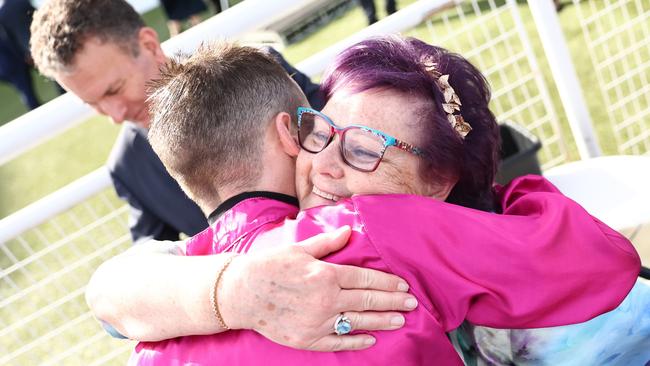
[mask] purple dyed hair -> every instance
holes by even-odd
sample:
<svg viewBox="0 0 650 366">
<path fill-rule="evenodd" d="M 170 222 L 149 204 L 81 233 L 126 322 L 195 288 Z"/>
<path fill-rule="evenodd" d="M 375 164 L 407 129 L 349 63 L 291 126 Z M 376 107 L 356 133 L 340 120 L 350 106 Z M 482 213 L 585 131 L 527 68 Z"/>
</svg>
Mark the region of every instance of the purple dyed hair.
<svg viewBox="0 0 650 366">
<path fill-rule="evenodd" d="M 373 89 L 387 89 L 407 94 L 418 105 L 424 105 L 413 112 L 420 117 L 424 138 L 417 147 L 423 150 L 425 162 L 420 173 L 425 180 L 433 182 L 456 182 L 446 202 L 489 211 L 494 208 L 492 187 L 499 156 L 499 130 L 494 116 L 488 107 L 491 96 L 490 88 L 484 76 L 466 59 L 443 48 L 430 45 L 414 38 L 404 38 L 397 36 L 383 36 L 362 41 L 340 53 L 325 73 L 321 88 L 327 101 L 338 91 L 344 89 L 348 92 L 357 93 Z M 449 81 L 462 103 L 460 113 L 473 129 L 463 140 L 452 128 L 442 107 L 444 97 L 436 82 L 436 77 L 424 68 L 432 62 L 436 64 L 436 69 L 441 75 L 449 74 Z"/>
</svg>

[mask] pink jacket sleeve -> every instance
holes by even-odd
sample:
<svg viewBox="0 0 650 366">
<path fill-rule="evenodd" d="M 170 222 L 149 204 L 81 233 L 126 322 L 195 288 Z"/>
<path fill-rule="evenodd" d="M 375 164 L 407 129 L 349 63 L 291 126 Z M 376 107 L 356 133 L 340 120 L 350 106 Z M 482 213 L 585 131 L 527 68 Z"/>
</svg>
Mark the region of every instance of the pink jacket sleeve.
<svg viewBox="0 0 650 366">
<path fill-rule="evenodd" d="M 446 330 L 455 329 L 465 318 L 477 325 L 506 328 L 523 328 L 544 327 L 583 322 L 618 306 L 633 286 L 640 269 L 640 259 L 630 242 L 621 235 L 587 213 L 582 207 L 564 196 L 544 178 L 531 176 L 517 179 L 500 191 L 503 214 L 487 213 L 409 195 L 357 196 L 353 200 L 373 244 L 392 272 L 406 279 L 424 307 L 437 318 Z"/>
<path fill-rule="evenodd" d="M 214 254 L 212 248 L 213 239 L 214 233 L 212 226 L 210 224 L 207 228 L 191 237 L 186 241 L 186 255 L 191 256 L 207 255 Z"/>
</svg>

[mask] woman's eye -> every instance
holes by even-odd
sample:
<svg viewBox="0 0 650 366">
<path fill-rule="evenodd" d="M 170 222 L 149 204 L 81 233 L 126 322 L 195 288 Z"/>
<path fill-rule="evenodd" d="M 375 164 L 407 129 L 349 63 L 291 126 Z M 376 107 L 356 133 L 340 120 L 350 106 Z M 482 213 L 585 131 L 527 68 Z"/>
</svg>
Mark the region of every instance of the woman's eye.
<svg viewBox="0 0 650 366">
<path fill-rule="evenodd" d="M 360 146 L 356 146 L 351 149 L 352 156 L 356 159 L 365 161 L 369 161 L 378 159 L 380 157 L 378 153 Z"/>
<path fill-rule="evenodd" d="M 315 131 L 311 133 L 310 136 L 315 142 L 318 142 L 323 143 L 327 141 L 329 137 L 329 134 L 324 131 Z"/>
</svg>

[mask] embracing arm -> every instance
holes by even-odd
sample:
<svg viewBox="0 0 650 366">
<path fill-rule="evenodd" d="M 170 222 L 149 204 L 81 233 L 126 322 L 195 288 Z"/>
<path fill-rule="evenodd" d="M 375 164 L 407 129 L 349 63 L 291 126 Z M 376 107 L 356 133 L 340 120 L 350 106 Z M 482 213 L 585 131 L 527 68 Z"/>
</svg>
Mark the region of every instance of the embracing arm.
<svg viewBox="0 0 650 366">
<path fill-rule="evenodd" d="M 329 234 L 323 234 L 296 245 L 286 245 L 264 253 L 237 256 L 224 273 L 218 289 L 219 308 L 226 323 L 231 329 L 251 329 L 256 330 L 275 342 L 301 349 L 324 350 L 363 349 L 371 345 L 374 339 L 366 334 L 338 337 L 316 326 L 327 322 L 338 313 L 354 308 L 371 310 L 360 329 L 397 329 L 389 321 L 396 314 L 386 310 L 406 310 L 405 301 L 413 297 L 405 293 L 407 285 L 399 277 L 365 269 L 331 264 L 316 259 L 344 246 L 350 233 L 348 229 Z M 98 268 L 87 287 L 87 301 L 96 317 L 112 325 L 121 333 L 133 339 L 155 341 L 184 335 L 217 333 L 223 331 L 219 326 L 211 305 L 210 294 L 218 273 L 231 254 L 189 257 L 164 254 L 136 247 L 133 251 L 110 259 Z M 293 324 L 291 330 L 286 327 L 287 323 Z M 378 314 L 372 311 L 387 311 Z"/>
<path fill-rule="evenodd" d="M 639 258 L 629 241 L 587 213 L 581 206 L 567 198 L 541 177 L 525 177 L 514 182 L 502 192 L 503 215 L 488 213 L 439 202 L 424 203 L 417 197 L 407 196 L 388 200 L 380 197 L 354 198 L 360 212 L 377 212 L 376 204 L 389 213 L 391 218 L 406 217 L 400 221 L 400 232 L 396 233 L 384 224 L 379 214 L 365 215 L 364 222 L 392 272 L 406 279 L 423 306 L 439 319 L 446 330 L 454 329 L 465 319 L 477 324 L 500 328 L 521 328 L 544 327 L 582 322 L 617 307 L 635 283 L 640 264 Z M 409 252 L 387 243 L 407 241 Z"/>
</svg>

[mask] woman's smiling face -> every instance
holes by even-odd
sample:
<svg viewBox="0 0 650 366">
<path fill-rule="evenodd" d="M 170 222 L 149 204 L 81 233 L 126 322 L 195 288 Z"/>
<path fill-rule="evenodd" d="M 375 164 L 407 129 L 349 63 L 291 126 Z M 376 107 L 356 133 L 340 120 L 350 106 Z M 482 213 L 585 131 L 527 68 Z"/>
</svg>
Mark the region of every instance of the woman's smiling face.
<svg viewBox="0 0 650 366">
<path fill-rule="evenodd" d="M 305 209 L 322 205 L 331 205 L 340 199 L 360 194 L 410 193 L 444 199 L 447 195 L 441 196 L 436 194 L 432 186 L 421 179 L 418 169 L 423 162 L 421 157 L 394 147 L 387 148 L 381 161 L 374 172 L 364 172 L 356 170 L 343 161 L 340 150 L 340 140 L 338 136 L 322 151 L 314 154 L 301 149 L 297 159 L 296 180 L 296 188 L 301 208 Z M 332 97 L 321 112 L 326 115 L 339 127 L 345 127 L 351 125 L 361 125 L 374 128 L 405 142 L 417 146 L 421 139 L 417 137 L 422 133 L 418 125 L 418 119 L 414 111 L 418 102 L 404 94 L 388 90 L 370 90 L 354 94 L 341 90 Z"/>
</svg>

